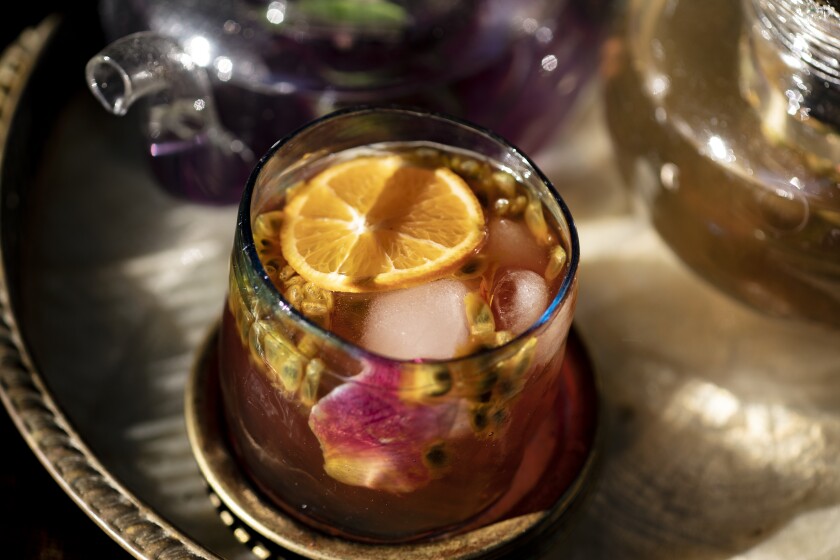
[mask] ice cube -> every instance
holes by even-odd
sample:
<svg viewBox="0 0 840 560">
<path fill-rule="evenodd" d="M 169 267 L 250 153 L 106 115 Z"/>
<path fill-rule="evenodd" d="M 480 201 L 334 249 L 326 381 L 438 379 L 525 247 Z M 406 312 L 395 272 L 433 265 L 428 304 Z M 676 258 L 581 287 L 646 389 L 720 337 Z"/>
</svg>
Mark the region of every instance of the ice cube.
<svg viewBox="0 0 840 560">
<path fill-rule="evenodd" d="M 545 270 L 548 262 L 546 249 L 540 247 L 524 223 L 503 218 L 495 217 L 488 223 L 487 253 L 501 269 L 508 267 L 526 269 L 542 274 Z"/>
<path fill-rule="evenodd" d="M 469 290 L 460 282 L 446 279 L 411 288 L 386 293 L 374 299 L 366 319 L 361 345 L 376 353 L 399 359 L 429 358 L 436 359 L 447 359 L 454 356 L 457 349 L 467 342 L 469 329 L 466 318 L 464 299 Z"/>
<path fill-rule="evenodd" d="M 549 300 L 548 286 L 542 276 L 530 270 L 516 269 L 507 271 L 500 276 L 494 286 L 492 298 L 492 307 L 497 323 L 497 329 L 509 330 L 515 335 L 520 334 L 537 321 L 547 307 Z"/>
</svg>

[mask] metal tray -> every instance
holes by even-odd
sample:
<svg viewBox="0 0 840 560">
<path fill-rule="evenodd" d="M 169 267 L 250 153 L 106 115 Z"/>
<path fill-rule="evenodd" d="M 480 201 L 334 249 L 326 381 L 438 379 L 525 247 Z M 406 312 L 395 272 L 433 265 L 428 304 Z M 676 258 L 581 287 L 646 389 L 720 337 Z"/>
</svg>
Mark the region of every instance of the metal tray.
<svg viewBox="0 0 840 560">
<path fill-rule="evenodd" d="M 190 449 L 184 423 L 184 386 L 198 348 L 222 309 L 235 209 L 184 203 L 161 192 L 145 166 L 135 123 L 107 116 L 83 88 L 83 64 L 103 44 L 87 13 L 75 18 L 48 21 L 9 50 L 0 69 L 0 130 L 6 132 L 0 172 L 0 227 L 3 273 L 0 334 L 0 398 L 37 457 L 67 494 L 105 531 L 137 558 L 253 558 L 217 517 Z M 601 455 L 589 495 L 559 529 L 544 558 L 747 559 L 840 558 L 840 332 L 814 325 L 771 319 L 739 305 L 698 280 L 664 247 L 622 188 L 612 161 L 596 85 L 581 103 L 575 118 L 552 146 L 535 158 L 557 185 L 576 217 L 582 244 L 581 287 L 576 323 L 600 376 L 603 406 Z"/>
</svg>

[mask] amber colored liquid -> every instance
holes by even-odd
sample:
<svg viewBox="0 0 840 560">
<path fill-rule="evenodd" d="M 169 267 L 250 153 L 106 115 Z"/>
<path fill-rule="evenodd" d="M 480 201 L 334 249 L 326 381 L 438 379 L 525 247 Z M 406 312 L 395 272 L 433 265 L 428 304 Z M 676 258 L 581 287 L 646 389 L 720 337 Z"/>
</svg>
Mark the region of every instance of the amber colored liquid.
<svg viewBox="0 0 840 560">
<path fill-rule="evenodd" d="M 532 373 L 533 382 L 511 411 L 512 420 L 503 439 L 466 436 L 452 442 L 451 468 L 445 478 L 433 481 L 423 488 L 407 494 L 398 494 L 345 485 L 329 477 L 323 470 L 323 458 L 319 444 L 308 425 L 308 412 L 279 396 L 243 347 L 230 344 L 221 348 L 221 368 L 237 371 L 237 375 L 223 377 L 223 393 L 229 402 L 235 403 L 227 417 L 231 439 L 242 463 L 259 489 L 287 512 L 328 533 L 379 542 L 396 542 L 442 536 L 502 518 L 532 491 L 532 487 L 518 489 L 519 495 L 505 496 L 517 471 L 531 469 L 534 483 L 542 474 L 557 442 L 534 437 L 543 419 L 556 420 L 562 411 L 554 410 L 556 397 L 564 380 L 559 375 L 562 360 L 553 361 L 541 371 Z M 522 454 L 504 455 L 499 450 L 512 442 L 531 442 L 538 446 L 529 464 L 523 464 L 522 457 L 528 446 L 523 446 Z M 226 310 L 223 321 L 224 338 L 230 341 L 237 339 L 231 313 Z M 504 496 L 506 504 L 503 511 L 491 510 Z"/>
<path fill-rule="evenodd" d="M 580 446 L 560 438 L 565 421 L 568 378 L 561 375 L 566 337 L 574 307 L 574 293 L 541 334 L 535 357 L 524 376 L 525 382 L 517 395 L 506 401 L 504 418 L 498 417 L 478 433 L 473 429 L 452 430 L 445 440 L 447 465 L 440 475 L 410 491 L 394 492 L 344 484 L 331 477 L 324 469 L 323 451 L 309 424 L 310 407 L 279 392 L 267 379 L 264 364 L 258 362 L 243 340 L 229 307 L 224 313 L 220 352 L 221 382 L 231 439 L 237 455 L 257 487 L 287 512 L 329 533 L 376 542 L 397 542 L 437 537 L 485 524 L 510 514 L 531 492 L 560 444 L 579 450 Z M 341 314 L 339 304 L 330 328 L 347 339 L 353 339 L 364 317 L 356 314 Z M 342 382 L 341 376 L 352 376 L 359 364 L 347 359 L 347 369 L 324 377 L 318 393 L 321 399 Z M 535 261 L 540 275 L 544 269 L 549 248 L 542 248 L 545 258 Z M 551 298 L 556 293 L 562 274 L 550 283 Z M 486 255 L 491 262 L 509 257 L 501 255 Z M 340 368 L 341 357 L 332 356 L 335 369 Z M 458 404 L 458 398 L 446 396 L 443 401 Z M 556 229 L 553 238 L 562 239 Z"/>
<path fill-rule="evenodd" d="M 624 30 L 611 39 L 607 67 L 606 99 L 608 120 L 624 175 L 647 203 L 654 225 L 663 238 L 686 263 L 715 285 L 766 312 L 840 324 L 840 190 L 837 173 L 817 172 L 797 147 L 769 140 L 759 114 L 741 92 L 743 23 L 740 3 L 729 0 L 683 1 L 636 3 L 631 10 L 633 37 Z"/>
</svg>

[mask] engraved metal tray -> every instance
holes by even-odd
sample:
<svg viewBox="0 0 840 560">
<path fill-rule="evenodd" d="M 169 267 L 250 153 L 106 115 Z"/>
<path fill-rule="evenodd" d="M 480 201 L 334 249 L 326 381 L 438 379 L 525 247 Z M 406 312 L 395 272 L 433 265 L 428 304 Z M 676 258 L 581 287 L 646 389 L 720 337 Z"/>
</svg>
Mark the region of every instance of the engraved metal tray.
<svg viewBox="0 0 840 560">
<path fill-rule="evenodd" d="M 49 20 L 7 51 L 0 68 L 0 175 L 2 267 L 0 339 L 0 397 L 31 448 L 56 481 L 97 524 L 137 558 L 253 558 L 217 516 L 189 446 L 184 421 L 184 386 L 199 346 L 222 311 L 235 208 L 203 206 L 174 199 L 159 190 L 144 163 L 136 122 L 106 115 L 83 87 L 83 63 L 102 46 L 100 37 L 80 20 Z M 622 188 L 612 160 L 597 85 L 589 89 L 572 122 L 537 159 L 567 201 L 577 221 L 581 240 L 580 297 L 575 321 L 600 377 L 603 406 L 600 455 L 588 497 L 564 523 L 545 558 L 840 559 L 840 332 L 813 325 L 765 317 L 732 301 L 693 276 L 664 246 Z"/>
</svg>

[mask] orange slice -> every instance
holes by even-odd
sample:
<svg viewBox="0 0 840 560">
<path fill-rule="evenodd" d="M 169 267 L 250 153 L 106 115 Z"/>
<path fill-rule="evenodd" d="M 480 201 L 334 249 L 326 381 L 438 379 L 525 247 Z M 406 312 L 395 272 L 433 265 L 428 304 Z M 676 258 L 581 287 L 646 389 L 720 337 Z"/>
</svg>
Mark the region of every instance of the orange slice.
<svg viewBox="0 0 840 560">
<path fill-rule="evenodd" d="M 479 202 L 463 179 L 447 168 L 428 169 L 410 164 L 399 155 L 361 157 L 333 165 L 314 177 L 294 193 L 287 204 L 281 232 L 281 245 L 284 258 L 305 279 L 324 289 L 348 292 L 365 292 L 407 287 L 444 276 L 466 258 L 484 238 L 484 218 Z"/>
</svg>

